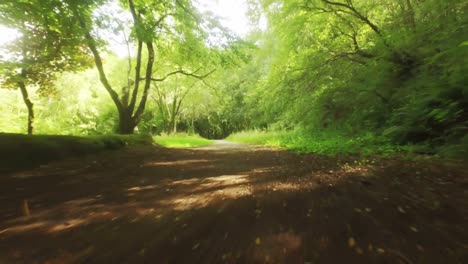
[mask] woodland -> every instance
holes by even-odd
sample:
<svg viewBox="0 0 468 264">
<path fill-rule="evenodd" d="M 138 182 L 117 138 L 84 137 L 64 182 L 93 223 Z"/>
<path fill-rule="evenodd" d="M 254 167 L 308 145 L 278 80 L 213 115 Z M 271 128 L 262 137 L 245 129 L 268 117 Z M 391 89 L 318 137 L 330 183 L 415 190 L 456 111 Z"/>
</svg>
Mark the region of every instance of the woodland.
<svg viewBox="0 0 468 264">
<path fill-rule="evenodd" d="M 466 157 L 468 142 L 468 2 L 461 0 L 248 0 L 247 5 L 251 28 L 246 36 L 239 36 L 230 31 L 215 14 L 201 11 L 191 0 L 122 0 L 118 1 L 94 0 L 5 0 L 0 3 L 0 25 L 15 31 L 16 38 L 0 46 L 0 132 L 9 133 L 68 135 L 147 134 L 157 135 L 181 132 L 200 135 L 210 139 L 231 138 L 238 141 L 276 145 L 308 152 L 345 152 L 389 154 L 403 152 L 451 157 Z"/>
<path fill-rule="evenodd" d="M 328 263 L 389 263 L 412 264 L 468 263 L 468 162 L 468 0 L 0 0 L 0 263 L 278 263 L 297 264 Z M 206 7 L 225 6 L 224 10 Z"/>
</svg>

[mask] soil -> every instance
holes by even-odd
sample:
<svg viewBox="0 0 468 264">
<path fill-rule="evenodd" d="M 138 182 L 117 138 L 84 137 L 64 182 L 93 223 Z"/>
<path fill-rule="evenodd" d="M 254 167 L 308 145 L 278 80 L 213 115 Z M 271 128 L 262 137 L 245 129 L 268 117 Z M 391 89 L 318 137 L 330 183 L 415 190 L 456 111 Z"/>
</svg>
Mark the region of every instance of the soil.
<svg viewBox="0 0 468 264">
<path fill-rule="evenodd" d="M 235 144 L 219 141 L 215 145 L 194 149 L 167 149 L 156 147 L 135 147 L 53 162 L 31 170 L 20 170 L 0 176 L 0 263 L 468 263 L 468 165 L 461 163 L 404 161 L 392 159 L 366 159 L 354 157 L 328 157 L 309 154 L 303 155 L 281 150 Z"/>
</svg>

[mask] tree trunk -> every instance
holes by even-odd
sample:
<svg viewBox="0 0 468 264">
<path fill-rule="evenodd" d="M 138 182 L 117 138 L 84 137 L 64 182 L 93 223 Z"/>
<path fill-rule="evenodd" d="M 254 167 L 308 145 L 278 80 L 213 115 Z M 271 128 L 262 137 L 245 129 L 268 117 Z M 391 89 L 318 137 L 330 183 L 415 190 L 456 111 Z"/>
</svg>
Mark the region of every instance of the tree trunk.
<svg viewBox="0 0 468 264">
<path fill-rule="evenodd" d="M 172 115 L 171 114 L 167 128 L 167 132 L 168 134 L 172 134 L 174 130 L 175 120 L 174 116 Z"/>
<path fill-rule="evenodd" d="M 133 134 L 136 126 L 136 124 L 132 116 L 131 112 L 127 111 L 123 111 L 123 112 L 119 114 L 119 124 L 118 131 L 116 131 L 120 134 Z"/>
<path fill-rule="evenodd" d="M 174 117 L 173 126 L 173 134 L 176 134 L 177 132 L 177 121 Z"/>
<path fill-rule="evenodd" d="M 25 83 L 22 81 L 21 80 L 18 84 L 24 101 L 28 111 L 28 116 L 27 129 L 28 135 L 32 135 L 33 133 L 34 114 L 33 105 L 32 101 L 29 98 L 28 92 Z"/>
</svg>

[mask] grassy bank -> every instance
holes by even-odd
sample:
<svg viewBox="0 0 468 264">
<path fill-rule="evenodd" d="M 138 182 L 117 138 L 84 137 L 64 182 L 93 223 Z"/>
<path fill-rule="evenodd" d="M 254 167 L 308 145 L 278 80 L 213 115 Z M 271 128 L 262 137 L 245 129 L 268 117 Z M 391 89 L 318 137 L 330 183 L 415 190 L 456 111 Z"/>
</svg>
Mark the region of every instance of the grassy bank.
<svg viewBox="0 0 468 264">
<path fill-rule="evenodd" d="M 349 138 L 338 134 L 327 133 L 311 135 L 308 135 L 299 131 L 273 132 L 253 131 L 248 131 L 244 132 L 236 133 L 226 139 L 230 141 L 242 143 L 263 145 L 277 147 L 308 153 L 316 153 L 328 155 L 343 154 L 375 155 L 376 154 L 386 156 L 393 155 L 397 153 L 408 153 L 412 151 L 411 146 L 399 146 L 392 144 L 386 140 L 370 134 L 358 137 Z"/>
<path fill-rule="evenodd" d="M 198 147 L 205 146 L 209 145 L 213 143 L 213 141 L 204 138 L 197 135 L 191 135 L 183 133 L 172 135 L 154 136 L 153 138 L 154 142 L 162 146 L 172 148 L 183 148 Z"/>
<path fill-rule="evenodd" d="M 151 136 L 139 135 L 128 135 L 124 136 L 120 135 L 90 136 L 70 136 L 48 135 L 39 135 L 29 136 L 21 134 L 14 134 L 0 133 L 0 172 L 32 167 L 51 161 L 67 157 L 84 155 L 101 151 L 117 149 L 130 145 L 145 145 L 153 143 Z"/>
<path fill-rule="evenodd" d="M 247 131 L 233 134 L 226 139 L 235 142 L 270 146 L 288 149 L 300 152 L 309 153 L 317 153 L 326 155 L 347 154 L 355 154 L 365 156 L 375 155 L 384 156 L 393 156 L 397 155 L 409 158 L 415 158 L 419 157 L 428 158 L 432 157 L 445 159 L 464 160 L 468 157 L 468 137 L 463 141 L 456 144 L 449 144 L 432 146 L 428 144 L 404 145 L 398 145 L 394 144 L 384 137 L 379 137 L 372 134 L 368 134 L 354 137 L 346 137 L 337 133 L 325 133 L 307 134 L 300 131 L 270 132 L 256 131 Z"/>
</svg>

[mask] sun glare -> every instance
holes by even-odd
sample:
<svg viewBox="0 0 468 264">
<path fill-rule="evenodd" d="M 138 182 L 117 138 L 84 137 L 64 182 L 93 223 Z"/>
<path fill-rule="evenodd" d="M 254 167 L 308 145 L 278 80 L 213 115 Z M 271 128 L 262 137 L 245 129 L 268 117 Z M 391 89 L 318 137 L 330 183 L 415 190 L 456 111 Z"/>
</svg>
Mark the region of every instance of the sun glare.
<svg viewBox="0 0 468 264">
<path fill-rule="evenodd" d="M 198 9 L 203 12 L 210 12 L 220 18 L 222 25 L 233 32 L 240 37 L 246 36 L 251 28 L 247 14 L 248 7 L 246 0 L 194 0 L 195 4 Z M 5 44 L 10 42 L 19 37 L 19 31 L 0 25 L 0 56 L 8 59 L 10 56 L 3 51 L 1 47 Z M 123 41 L 112 40 L 110 41 L 111 49 L 115 53 L 121 56 L 128 56 L 127 48 Z M 262 25 L 260 25 L 261 29 Z"/>
<path fill-rule="evenodd" d="M 10 42 L 17 38 L 19 35 L 18 31 L 14 29 L 13 29 L 0 25 L 0 45 Z"/>
<path fill-rule="evenodd" d="M 247 35 L 249 28 L 249 24 L 247 16 L 247 5 L 246 0 L 197 0 L 198 4 L 198 8 L 202 11 L 209 11 L 218 16 L 222 19 L 221 23 L 229 29 L 241 37 Z"/>
<path fill-rule="evenodd" d="M 20 36 L 20 34 L 17 30 L 0 25 L 0 59 L 7 60 L 11 59 L 12 55 L 6 51 L 3 47 L 7 43 L 11 42 Z"/>
</svg>

